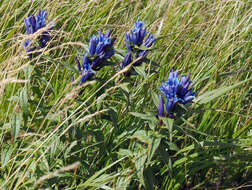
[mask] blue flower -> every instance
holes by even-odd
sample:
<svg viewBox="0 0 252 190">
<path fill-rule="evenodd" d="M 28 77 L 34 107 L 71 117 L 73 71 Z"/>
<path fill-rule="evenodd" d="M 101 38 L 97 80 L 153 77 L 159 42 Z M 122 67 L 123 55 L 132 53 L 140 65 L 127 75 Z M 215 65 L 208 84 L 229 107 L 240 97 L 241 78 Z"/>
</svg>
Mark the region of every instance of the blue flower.
<svg viewBox="0 0 252 190">
<path fill-rule="evenodd" d="M 36 26 L 36 19 L 34 15 L 33 15 L 29 17 L 24 20 L 27 34 L 32 34 L 36 32 L 37 31 Z"/>
<path fill-rule="evenodd" d="M 85 53 L 82 60 L 82 67 L 81 65 L 78 59 L 79 58 L 75 58 L 75 59 L 77 66 L 78 69 L 82 76 L 80 82 L 80 84 L 82 84 L 86 82 L 86 81 L 91 79 L 93 77 L 95 73 L 92 69 L 90 63 L 91 63 L 88 57 L 88 55 L 89 54 Z"/>
<path fill-rule="evenodd" d="M 176 72 L 170 72 L 169 77 L 167 82 L 162 82 L 162 85 L 159 87 L 161 91 L 166 98 L 166 111 L 169 113 L 173 111 L 176 103 L 181 100 L 177 97 L 177 91 L 179 87 L 179 82 L 178 73 Z"/>
<path fill-rule="evenodd" d="M 50 40 L 50 36 L 48 32 L 46 31 L 44 32 L 43 33 L 40 40 L 40 48 L 44 48 L 49 40 Z"/>
<path fill-rule="evenodd" d="M 36 32 L 40 29 L 46 26 L 46 23 L 47 11 L 39 10 L 38 14 L 36 16 L 32 15 L 25 19 L 24 21 L 26 29 L 26 31 L 28 35 L 32 34 Z M 49 40 L 50 40 L 50 36 L 48 32 L 49 31 L 44 31 L 40 37 L 39 36 L 39 40 L 40 48 L 44 48 Z M 35 49 L 34 47 L 30 47 L 31 40 L 27 40 L 24 45 L 26 49 L 27 52 L 30 52 L 34 50 Z M 50 23 L 51 27 L 49 30 L 56 24 L 52 22 L 50 22 Z M 32 54 L 28 54 L 31 59 Z"/>
<path fill-rule="evenodd" d="M 123 62 L 120 64 L 120 67 L 123 68 L 130 64 L 132 61 L 132 56 L 130 51 L 129 51 L 124 58 Z"/>
<path fill-rule="evenodd" d="M 92 61 L 91 65 L 93 70 L 98 70 L 105 65 L 106 61 L 112 56 L 115 54 L 113 46 L 115 39 L 110 37 L 110 35 L 111 33 L 109 29 L 106 34 L 102 34 L 100 31 L 98 36 L 93 35 L 90 39 L 89 48 L 89 53 L 91 57 Z"/>
<path fill-rule="evenodd" d="M 144 24 L 142 21 L 134 21 L 135 24 L 133 29 L 129 31 L 131 32 L 130 33 L 126 33 L 125 35 L 125 39 L 126 45 L 128 49 L 128 50 L 132 50 L 132 44 L 138 46 L 138 47 L 142 45 L 143 43 L 143 41 L 147 33 L 146 28 L 143 28 Z"/>
<path fill-rule="evenodd" d="M 164 104 L 162 96 L 160 94 L 159 99 L 160 97 L 160 102 L 158 110 L 158 115 L 162 117 L 164 117 L 165 112 L 164 111 Z"/>
<path fill-rule="evenodd" d="M 128 60 L 128 53 L 130 52 L 132 53 L 130 54 L 135 53 L 135 56 L 137 59 L 140 58 L 135 64 L 134 62 L 134 66 L 138 66 L 141 64 L 148 54 L 149 50 L 147 49 L 146 48 L 150 48 L 156 40 L 152 34 L 148 34 L 147 30 L 144 27 L 144 23 L 141 21 L 134 21 L 135 24 L 134 27 L 130 32 L 126 33 L 125 34 L 125 41 L 128 52 L 125 57 L 123 63 L 121 63 L 121 68 L 123 68 L 127 66 L 130 62 L 125 61 Z M 141 46 L 145 46 L 145 50 L 141 49 L 143 47 Z M 148 35 L 146 39 L 146 37 L 147 33 Z"/>
<path fill-rule="evenodd" d="M 159 115 L 159 116 L 163 117 L 164 116 L 168 117 L 172 117 L 175 109 L 176 103 L 179 102 L 183 104 L 185 104 L 193 100 L 195 97 L 196 92 L 193 92 L 193 89 L 189 87 L 192 82 L 190 79 L 190 74 L 184 77 L 183 78 L 182 76 L 180 81 L 179 78 L 178 71 L 174 72 L 173 71 L 169 73 L 169 76 L 167 82 L 162 82 L 162 85 L 159 87 L 161 92 L 162 92 L 166 99 L 166 107 L 165 105 L 166 110 L 166 114 L 165 115 L 164 107 L 164 103 L 162 98 L 160 95 L 160 103 L 158 111 Z"/>
<path fill-rule="evenodd" d="M 156 41 L 156 37 L 155 39 L 154 36 L 150 34 L 149 34 L 144 43 L 144 46 L 149 48 L 149 47 L 153 46 L 151 45 Z"/>
<path fill-rule="evenodd" d="M 190 79 L 190 74 L 186 75 L 188 76 L 182 77 L 181 76 L 180 86 L 177 93 L 177 96 L 183 100 L 182 103 L 185 104 L 191 101 L 195 98 L 196 92 L 193 92 L 193 89 L 188 87 L 191 85 L 192 81 Z"/>
<path fill-rule="evenodd" d="M 39 10 L 38 14 L 36 16 L 36 29 L 38 30 L 46 26 L 46 23 L 47 11 Z"/>
</svg>

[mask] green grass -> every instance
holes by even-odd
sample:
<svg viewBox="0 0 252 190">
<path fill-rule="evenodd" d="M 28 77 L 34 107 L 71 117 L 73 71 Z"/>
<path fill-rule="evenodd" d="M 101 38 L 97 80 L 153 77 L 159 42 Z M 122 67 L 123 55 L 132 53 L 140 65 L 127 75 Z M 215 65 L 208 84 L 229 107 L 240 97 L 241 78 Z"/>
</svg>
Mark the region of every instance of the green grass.
<svg viewBox="0 0 252 190">
<path fill-rule="evenodd" d="M 90 1 L 79 0 L 73 1 L 19 1 L 1 0 L 0 5 L 0 119 L 0 147 L 1 151 L 0 174 L 0 189 L 117 189 L 237 189 L 243 186 L 252 186 L 252 135 L 251 42 L 251 3 L 247 1 L 187 1 L 179 0 L 169 1 L 165 0 L 121 1 L 110 0 Z M 73 73 L 77 79 L 77 69 L 74 60 L 76 56 L 81 58 L 89 42 L 89 38 L 100 30 L 104 33 L 109 27 L 116 38 L 115 46 L 117 53 L 112 59 L 114 65 L 105 67 L 96 73 L 98 80 L 88 83 L 83 94 L 78 97 L 79 86 L 70 82 Z M 190 73 L 197 93 L 196 100 L 175 120 L 165 118 L 161 126 L 155 118 L 158 88 L 162 80 L 167 80 L 170 69 L 178 70 L 183 75 Z M 155 43 L 154 49 L 148 56 L 149 61 L 137 69 L 138 75 L 126 77 L 118 72 L 121 58 L 125 53 L 124 33 L 132 29 L 134 20 L 143 20 L 149 30 L 160 39 Z M 48 10 L 48 23 L 51 19 L 57 23 L 51 33 L 52 39 L 43 52 L 29 61 L 23 45 L 27 38 L 23 20 L 31 14 L 36 14 L 40 8 Z"/>
</svg>

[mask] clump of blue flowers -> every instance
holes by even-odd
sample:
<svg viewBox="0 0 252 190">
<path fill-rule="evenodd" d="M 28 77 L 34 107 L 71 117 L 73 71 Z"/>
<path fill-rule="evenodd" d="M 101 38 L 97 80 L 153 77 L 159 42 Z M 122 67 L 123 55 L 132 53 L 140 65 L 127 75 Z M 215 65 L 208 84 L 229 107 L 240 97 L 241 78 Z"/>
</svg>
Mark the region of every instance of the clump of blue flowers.
<svg viewBox="0 0 252 190">
<path fill-rule="evenodd" d="M 174 118 L 174 114 L 175 107 L 177 103 L 187 104 L 187 103 L 192 101 L 195 97 L 196 92 L 193 92 L 193 88 L 189 88 L 192 82 L 190 79 L 190 74 L 184 77 L 181 77 L 181 80 L 180 78 L 177 71 L 173 72 L 173 71 L 169 73 L 169 77 L 167 82 L 162 82 L 162 84 L 159 88 L 162 93 L 165 97 L 166 101 L 166 104 L 160 94 L 160 104 L 158 110 L 158 115 L 162 117 L 167 117 Z M 164 107 L 165 104 L 165 108 Z"/>
<path fill-rule="evenodd" d="M 98 36 L 93 35 L 90 39 L 89 46 L 89 54 L 85 51 L 82 61 L 82 68 L 81 70 L 81 65 L 77 57 L 75 60 L 76 60 L 77 67 L 82 76 L 81 77 L 80 85 L 91 79 L 95 74 L 94 70 L 95 71 L 99 70 L 100 69 L 108 63 L 108 59 L 112 57 L 113 56 L 115 52 L 113 46 L 115 39 L 116 38 L 111 38 L 111 32 L 109 29 L 106 34 L 99 32 Z M 79 93 L 82 94 L 84 90 L 83 90 Z M 71 79 L 74 80 L 74 78 Z"/>
<path fill-rule="evenodd" d="M 38 14 L 36 16 L 32 15 L 25 19 L 24 21 L 26 29 L 26 31 L 28 35 L 32 34 L 36 32 L 40 29 L 46 26 L 46 23 L 47 11 L 39 10 Z M 50 36 L 48 32 L 49 31 L 44 31 L 40 37 L 39 38 L 39 44 L 40 48 L 44 48 L 49 40 L 50 40 Z M 25 41 L 24 45 L 28 53 L 35 50 L 35 47 L 30 47 L 31 40 L 26 40 L 28 41 Z M 51 27 L 50 29 L 56 24 L 52 22 L 50 22 L 50 23 Z M 32 55 L 30 54 L 28 54 L 31 59 Z"/>
<path fill-rule="evenodd" d="M 148 54 L 148 51 L 149 53 L 151 47 L 156 40 L 153 35 L 148 33 L 146 29 L 145 27 L 144 29 L 144 23 L 141 21 L 135 21 L 134 24 L 135 22 L 134 28 L 127 33 L 125 33 L 125 41 L 128 53 L 127 51 L 127 53 L 123 61 L 120 65 L 121 69 L 122 69 L 131 63 L 133 58 L 135 59 L 139 59 L 135 64 L 134 62 L 134 66 L 138 66 L 141 65 L 141 64 Z M 147 39 L 146 37 L 147 35 Z"/>
<path fill-rule="evenodd" d="M 89 48 L 89 52 L 91 64 L 92 69 L 94 70 L 98 70 L 107 64 L 108 62 L 107 60 L 113 56 L 115 52 L 113 46 L 115 39 L 116 38 L 111 38 L 111 32 L 109 29 L 106 34 L 99 32 L 98 36 L 93 35 L 90 39 Z"/>
</svg>

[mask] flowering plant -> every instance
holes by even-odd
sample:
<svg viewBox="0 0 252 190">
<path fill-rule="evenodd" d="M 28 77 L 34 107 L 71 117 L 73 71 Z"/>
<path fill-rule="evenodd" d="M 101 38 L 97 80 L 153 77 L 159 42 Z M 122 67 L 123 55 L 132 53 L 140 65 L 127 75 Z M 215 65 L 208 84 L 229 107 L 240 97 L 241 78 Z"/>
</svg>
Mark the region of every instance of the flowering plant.
<svg viewBox="0 0 252 190">
<path fill-rule="evenodd" d="M 39 10 L 38 14 L 36 16 L 32 15 L 25 19 L 24 21 L 26 29 L 27 34 L 30 35 L 36 32 L 40 29 L 46 26 L 46 23 L 47 11 Z M 50 36 L 48 31 L 45 31 L 40 35 L 39 40 L 39 44 L 40 48 L 44 48 L 49 40 L 50 40 Z M 28 52 L 34 51 L 35 49 L 34 47 L 30 47 L 31 40 L 26 40 L 24 44 L 26 51 L 30 54 L 28 54 L 31 59 L 32 55 Z M 51 28 L 49 30 L 55 25 L 55 23 L 51 21 L 50 24 Z"/>
<path fill-rule="evenodd" d="M 196 92 L 193 92 L 193 88 L 189 87 L 192 82 L 190 79 L 190 74 L 184 77 L 181 77 L 181 79 L 179 79 L 179 75 L 177 71 L 173 72 L 173 71 L 169 73 L 169 76 L 167 82 L 162 82 L 162 84 L 159 88 L 162 93 L 165 97 L 166 98 L 166 102 L 165 104 L 161 95 L 160 96 L 160 104 L 158 110 L 158 115 L 162 117 L 174 117 L 173 113 L 175 109 L 175 105 L 179 102 L 183 104 L 187 104 L 187 103 L 192 101 L 195 97 Z M 165 105 L 165 110 L 164 107 L 164 103 Z"/>
<path fill-rule="evenodd" d="M 133 65 L 137 66 L 141 65 L 141 64 L 148 54 L 150 48 L 156 40 L 152 34 L 148 34 L 147 30 L 144 27 L 144 23 L 141 21 L 135 21 L 135 23 L 134 28 L 127 33 L 125 33 L 125 40 L 126 46 L 128 51 L 123 61 L 120 65 L 121 68 L 123 68 L 130 64 L 132 61 L 132 59 L 133 55 L 136 59 L 140 59 Z M 145 38 L 147 34 L 149 35 L 147 36 L 149 37 Z"/>
</svg>

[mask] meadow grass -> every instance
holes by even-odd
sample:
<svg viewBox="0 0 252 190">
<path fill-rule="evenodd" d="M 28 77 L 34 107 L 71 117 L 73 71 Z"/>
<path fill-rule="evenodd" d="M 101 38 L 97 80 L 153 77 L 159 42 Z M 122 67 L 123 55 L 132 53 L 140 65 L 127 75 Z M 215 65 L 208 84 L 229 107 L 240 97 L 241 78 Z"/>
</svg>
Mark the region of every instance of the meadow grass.
<svg viewBox="0 0 252 190">
<path fill-rule="evenodd" d="M 141 189 L 227 189 L 252 188 L 252 149 L 251 78 L 251 49 L 252 29 L 251 14 L 252 10 L 250 2 L 229 0 L 223 1 L 146 0 L 140 1 L 95 0 L 91 1 L 79 0 L 74 1 L 2 0 L 0 4 L 1 21 L 0 26 L 0 145 L 1 152 L 0 173 L 0 189 Z M 154 116 L 157 112 L 159 88 L 161 81 L 166 80 L 171 69 L 177 70 L 183 75 L 190 73 L 194 88 L 197 92 L 196 98 L 190 106 L 184 107 L 176 119 L 163 118 L 162 126 Z M 115 45 L 116 53 L 112 58 L 113 64 L 96 72 L 95 79 L 86 83 L 80 87 L 75 61 L 75 57 L 81 58 L 88 48 L 89 38 L 100 30 L 105 33 L 110 28 L 112 32 L 112 36 L 116 37 Z M 158 39 L 148 57 L 148 61 L 136 69 L 137 74 L 127 77 L 124 73 L 131 67 L 119 72 L 119 65 L 126 52 L 124 34 L 133 27 L 134 20 L 142 20 L 148 28 Z M 23 43 L 30 37 L 35 44 L 39 33 L 30 36 L 26 35 L 24 19 L 31 14 L 37 14 L 39 9 L 48 10 L 47 24 L 51 19 L 57 24 L 50 33 L 51 39 L 46 48 L 41 49 L 33 59 L 29 59 Z M 72 83 L 71 78 L 74 73 L 76 81 Z M 84 93 L 79 96 L 79 91 L 84 88 Z"/>
</svg>

